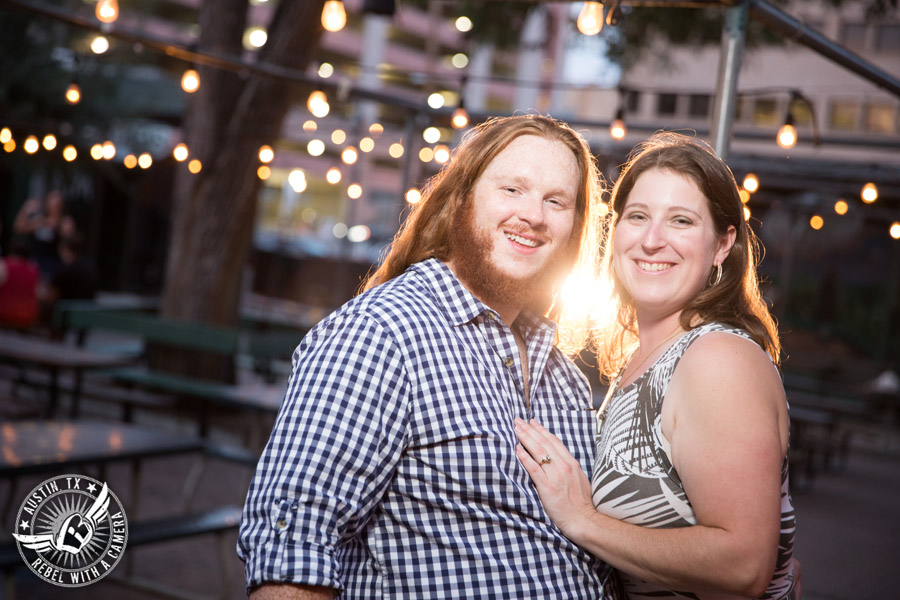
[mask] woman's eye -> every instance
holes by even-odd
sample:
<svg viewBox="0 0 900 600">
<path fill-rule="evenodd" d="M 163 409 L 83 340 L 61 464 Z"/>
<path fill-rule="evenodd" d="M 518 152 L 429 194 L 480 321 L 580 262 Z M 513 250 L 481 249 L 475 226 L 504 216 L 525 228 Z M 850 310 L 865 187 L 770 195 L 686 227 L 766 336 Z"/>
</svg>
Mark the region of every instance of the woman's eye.
<svg viewBox="0 0 900 600">
<path fill-rule="evenodd" d="M 676 217 L 676 218 L 672 220 L 678 225 L 685 226 L 689 226 L 693 224 L 692 220 L 686 217 Z"/>
</svg>

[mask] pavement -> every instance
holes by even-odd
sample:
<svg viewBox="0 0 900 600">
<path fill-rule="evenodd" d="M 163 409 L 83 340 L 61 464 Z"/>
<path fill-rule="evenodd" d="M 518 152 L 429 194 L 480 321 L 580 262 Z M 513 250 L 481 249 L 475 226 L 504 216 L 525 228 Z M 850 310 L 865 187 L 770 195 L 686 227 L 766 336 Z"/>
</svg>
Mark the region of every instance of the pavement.
<svg viewBox="0 0 900 600">
<path fill-rule="evenodd" d="M 795 555 L 801 562 L 804 600 L 873 600 L 900 599 L 900 443 L 900 419 L 889 419 L 879 423 L 856 426 L 848 461 L 839 469 L 818 474 L 807 489 L 793 494 L 798 524 Z M 167 589 L 170 597 L 218 598 L 232 600 L 244 599 L 243 567 L 234 551 L 237 535 L 234 531 L 224 535 L 224 557 L 214 536 L 208 535 L 127 549 L 126 558 L 108 578 L 87 587 L 63 589 L 39 580 L 29 570 L 19 568 L 14 578 L 16 598 L 23 600 L 149 600 L 161 596 L 125 586 L 111 579 L 126 575 Z M 155 458 L 144 462 L 140 495 L 140 515 L 128 514 L 130 520 L 166 515 L 180 509 L 179 491 L 197 459 L 190 456 Z M 194 508 L 203 509 L 226 503 L 243 504 L 252 469 L 237 464 L 213 461 L 206 464 L 195 495 Z M 240 415 L 217 415 L 212 434 L 215 440 L 234 444 L 244 439 Z M 131 477 L 128 464 L 116 464 L 107 469 L 106 480 L 128 509 L 133 499 L 127 498 Z M 192 434 L 194 423 L 141 412 L 137 423 Z M 27 491 L 44 479 L 32 476 L 20 481 L 10 521 Z M 109 408 L 88 403 L 84 406 L 87 415 L 106 419 Z M 0 481 L 0 501 L 7 499 L 10 482 Z M 1 523 L 2 535 L 8 536 L 11 523 Z M 83 474 L 98 477 L 88 469 Z M 10 598 L 4 589 L 0 598 Z"/>
</svg>

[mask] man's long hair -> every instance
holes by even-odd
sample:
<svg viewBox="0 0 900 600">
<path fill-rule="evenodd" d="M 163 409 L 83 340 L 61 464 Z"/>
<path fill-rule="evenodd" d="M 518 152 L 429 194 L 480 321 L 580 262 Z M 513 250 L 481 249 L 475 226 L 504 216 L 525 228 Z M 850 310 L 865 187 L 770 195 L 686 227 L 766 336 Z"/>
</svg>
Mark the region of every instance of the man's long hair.
<svg viewBox="0 0 900 600">
<path fill-rule="evenodd" d="M 401 274 L 413 264 L 432 257 L 444 260 L 450 259 L 449 231 L 456 226 L 466 204 L 473 201 L 475 184 L 490 162 L 515 139 L 524 135 L 534 135 L 562 142 L 572 151 L 578 166 L 579 176 L 572 238 L 580 242 L 580 250 L 574 263 L 594 271 L 600 244 L 599 216 L 596 205 L 600 202 L 600 179 L 595 160 L 585 140 L 566 124 L 545 116 L 531 114 L 490 119 L 469 131 L 454 151 L 448 164 L 426 184 L 421 201 L 414 207 L 396 235 L 384 260 L 363 282 L 361 291 L 368 290 Z M 554 290 L 544 315 L 558 320 L 563 309 L 558 297 L 559 290 Z M 567 342 L 567 351 L 579 349 L 587 336 L 559 336 L 581 341 Z"/>
<path fill-rule="evenodd" d="M 734 244 L 723 264 L 721 280 L 704 288 L 684 308 L 680 317 L 681 326 L 686 330 L 711 322 L 718 322 L 744 329 L 779 365 L 781 348 L 776 324 L 760 292 L 756 269 L 760 246 L 757 238 L 746 222 L 737 186 L 730 168 L 702 141 L 680 134 L 668 132 L 656 134 L 635 149 L 614 186 L 611 201 L 614 223 L 606 240 L 601 272 L 613 282 L 613 308 L 617 318 L 599 324 L 592 339 L 598 351 L 598 364 L 603 375 L 612 378 L 621 370 L 637 343 L 637 322 L 633 301 L 614 272 L 612 251 L 616 230 L 629 196 L 638 178 L 647 171 L 659 169 L 684 176 L 694 182 L 707 200 L 716 234 L 722 236 L 732 225 L 737 232 Z"/>
</svg>

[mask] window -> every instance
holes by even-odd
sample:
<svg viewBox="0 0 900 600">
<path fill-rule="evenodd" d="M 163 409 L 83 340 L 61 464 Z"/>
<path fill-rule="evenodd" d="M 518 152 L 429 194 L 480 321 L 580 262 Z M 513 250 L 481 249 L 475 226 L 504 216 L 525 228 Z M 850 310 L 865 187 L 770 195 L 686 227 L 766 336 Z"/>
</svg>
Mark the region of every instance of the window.
<svg viewBox="0 0 900 600">
<path fill-rule="evenodd" d="M 865 47 L 866 29 L 866 25 L 862 23 L 843 23 L 841 30 L 841 39 L 847 47 L 855 49 L 861 49 Z"/>
<path fill-rule="evenodd" d="M 895 107 L 887 104 L 870 104 L 865 108 L 863 128 L 868 132 L 889 134 L 894 132 L 894 127 L 897 120 Z"/>
<path fill-rule="evenodd" d="M 858 103 L 850 101 L 832 101 L 830 108 L 828 122 L 829 128 L 837 130 L 855 130 L 858 119 L 859 107 Z"/>
<path fill-rule="evenodd" d="M 634 90 L 630 90 L 626 92 L 625 99 L 625 106 L 626 112 L 631 113 L 637 113 L 639 109 L 640 92 Z"/>
<path fill-rule="evenodd" d="M 756 99 L 753 105 L 752 121 L 755 125 L 762 126 L 774 126 L 781 127 L 784 114 L 779 114 L 778 105 L 775 99 L 762 98 Z"/>
<path fill-rule="evenodd" d="M 675 115 L 677 107 L 677 94 L 661 93 L 657 97 L 657 113 L 660 115 Z"/>
<path fill-rule="evenodd" d="M 887 53 L 892 52 L 896 53 L 900 51 L 900 24 L 882 24 L 876 29 L 875 42 L 875 47 L 878 51 Z"/>
<path fill-rule="evenodd" d="M 811 125 L 813 118 L 812 109 L 809 103 L 803 100 L 795 100 L 791 101 L 790 110 L 796 126 L 805 125 Z"/>
<path fill-rule="evenodd" d="M 710 110 L 711 96 L 707 94 L 691 94 L 689 97 L 689 102 L 688 113 L 690 117 L 703 118 L 708 117 Z"/>
</svg>

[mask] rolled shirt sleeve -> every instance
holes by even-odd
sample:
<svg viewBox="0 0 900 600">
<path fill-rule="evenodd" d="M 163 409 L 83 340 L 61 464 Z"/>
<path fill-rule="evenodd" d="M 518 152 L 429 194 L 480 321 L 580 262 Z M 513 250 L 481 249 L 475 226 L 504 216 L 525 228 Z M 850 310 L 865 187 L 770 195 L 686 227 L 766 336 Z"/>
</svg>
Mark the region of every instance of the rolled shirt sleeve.
<svg viewBox="0 0 900 600">
<path fill-rule="evenodd" d="M 344 312 L 325 321 L 308 334 L 295 352 L 286 395 L 269 440 L 260 459 L 245 504 L 238 543 L 238 554 L 245 562 L 248 589 L 265 582 L 282 582 L 343 588 L 342 568 L 336 557 L 336 547 L 361 531 L 385 492 L 408 439 L 409 380 L 401 350 L 382 327 L 369 315 Z"/>
</svg>

